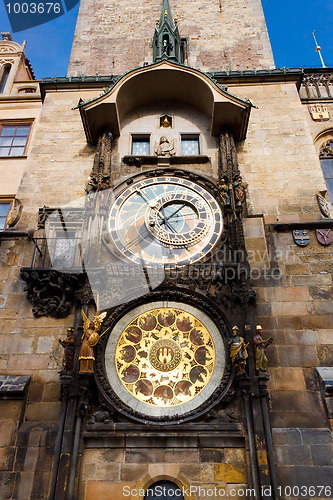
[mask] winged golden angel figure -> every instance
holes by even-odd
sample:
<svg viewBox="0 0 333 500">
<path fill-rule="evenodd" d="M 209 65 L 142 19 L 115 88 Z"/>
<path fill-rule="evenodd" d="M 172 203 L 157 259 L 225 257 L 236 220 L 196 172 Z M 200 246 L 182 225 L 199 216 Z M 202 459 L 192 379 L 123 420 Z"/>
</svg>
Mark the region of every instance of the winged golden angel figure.
<svg viewBox="0 0 333 500">
<path fill-rule="evenodd" d="M 81 340 L 81 347 L 79 357 L 79 373 L 94 373 L 94 360 L 95 360 L 93 348 L 98 342 L 101 336 L 100 334 L 101 328 L 102 323 L 107 314 L 106 312 L 99 314 L 95 315 L 92 321 L 87 317 L 83 310 L 81 310 L 83 321 L 83 334 Z"/>
</svg>

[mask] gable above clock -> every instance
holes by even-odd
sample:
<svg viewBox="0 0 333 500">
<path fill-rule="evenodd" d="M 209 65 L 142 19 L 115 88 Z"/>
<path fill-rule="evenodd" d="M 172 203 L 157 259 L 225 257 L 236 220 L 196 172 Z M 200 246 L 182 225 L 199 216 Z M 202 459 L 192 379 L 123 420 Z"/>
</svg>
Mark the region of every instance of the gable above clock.
<svg viewBox="0 0 333 500">
<path fill-rule="evenodd" d="M 223 129 L 229 129 L 237 141 L 245 139 L 252 102 L 245 99 L 236 97 L 218 85 L 206 74 L 198 70 L 173 63 L 169 61 L 163 61 L 158 63 L 133 70 L 121 77 L 115 85 L 100 96 L 88 101 L 80 101 L 78 107 L 80 111 L 88 143 L 96 143 L 101 132 L 105 129 L 109 129 L 115 137 L 120 135 L 124 118 L 131 112 L 139 107 L 156 103 L 180 102 L 194 108 L 198 109 L 211 119 L 211 135 L 219 135 Z"/>
</svg>

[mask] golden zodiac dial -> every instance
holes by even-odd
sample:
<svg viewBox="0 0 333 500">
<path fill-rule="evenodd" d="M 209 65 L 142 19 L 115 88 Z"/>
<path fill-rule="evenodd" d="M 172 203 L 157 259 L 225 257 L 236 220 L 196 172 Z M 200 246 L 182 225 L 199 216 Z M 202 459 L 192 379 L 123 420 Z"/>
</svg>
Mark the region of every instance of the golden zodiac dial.
<svg viewBox="0 0 333 500">
<path fill-rule="evenodd" d="M 204 325 L 193 315 L 176 308 L 162 307 L 153 309 L 139 315 L 127 325 L 120 336 L 116 349 L 116 366 L 119 379 L 128 392 L 142 402 L 158 407 L 173 407 L 189 401 L 196 397 L 208 383 L 214 370 L 215 360 L 215 348 L 210 334 Z"/>
</svg>

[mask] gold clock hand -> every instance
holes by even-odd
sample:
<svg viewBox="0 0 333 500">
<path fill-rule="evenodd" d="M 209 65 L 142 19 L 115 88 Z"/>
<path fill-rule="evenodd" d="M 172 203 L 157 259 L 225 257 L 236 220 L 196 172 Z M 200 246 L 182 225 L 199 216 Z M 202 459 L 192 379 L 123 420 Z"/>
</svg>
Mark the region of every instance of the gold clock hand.
<svg viewBox="0 0 333 500">
<path fill-rule="evenodd" d="M 157 200 L 149 200 L 149 198 L 142 192 L 140 188 L 137 188 L 136 191 L 148 204 L 151 208 L 155 208 L 157 204 Z"/>
</svg>

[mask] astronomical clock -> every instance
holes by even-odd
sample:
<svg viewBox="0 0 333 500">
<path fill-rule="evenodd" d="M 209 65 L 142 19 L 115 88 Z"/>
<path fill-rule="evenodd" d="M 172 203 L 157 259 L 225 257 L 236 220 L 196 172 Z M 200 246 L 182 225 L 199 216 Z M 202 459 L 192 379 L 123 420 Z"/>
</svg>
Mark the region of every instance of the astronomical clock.
<svg viewBox="0 0 333 500">
<path fill-rule="evenodd" d="M 226 337 L 227 329 L 222 319 L 217 322 L 200 308 L 183 301 L 159 300 L 153 300 L 128 309 L 118 320 L 112 321 L 110 331 L 100 343 L 96 352 L 97 358 L 97 376 L 99 387 L 107 401 L 125 414 L 142 421 L 151 421 L 168 422 L 172 420 L 188 420 L 203 412 L 224 396 L 229 386 L 230 378 L 230 365 L 227 353 Z M 163 292 L 157 292 L 157 296 L 162 296 Z"/>
<path fill-rule="evenodd" d="M 219 311 L 202 296 L 200 300 L 185 289 L 181 292 L 167 286 L 143 299 L 120 307 L 111 314 L 104 326 L 109 329 L 96 348 L 97 382 L 105 400 L 126 415 L 141 421 L 164 422 L 188 420 L 207 410 L 225 395 L 230 385 L 230 366 L 227 343 L 228 330 Z M 190 176 L 164 175 L 145 176 L 139 174 L 120 184 L 115 191 L 115 198 L 111 206 L 106 231 L 106 240 L 109 250 L 120 259 L 132 265 L 159 266 L 167 265 L 181 267 L 203 261 L 215 251 L 223 232 L 223 219 L 221 206 L 213 191 L 203 182 L 191 180 Z"/>
<path fill-rule="evenodd" d="M 138 263 L 182 265 L 194 263 L 204 258 L 212 252 L 223 231 L 223 225 L 222 212 L 218 202 L 207 188 L 189 179 L 173 175 L 162 175 L 154 177 L 147 177 L 140 175 L 128 180 L 116 188 L 116 198 L 110 210 L 108 228 L 106 228 L 106 243 L 111 252 L 117 256 L 133 263 Z"/>
</svg>

